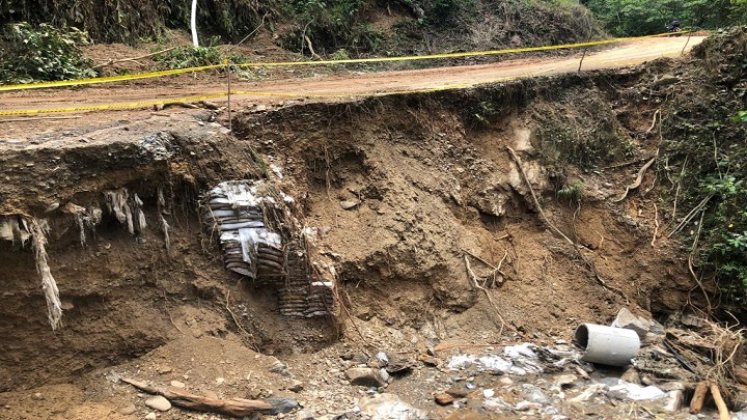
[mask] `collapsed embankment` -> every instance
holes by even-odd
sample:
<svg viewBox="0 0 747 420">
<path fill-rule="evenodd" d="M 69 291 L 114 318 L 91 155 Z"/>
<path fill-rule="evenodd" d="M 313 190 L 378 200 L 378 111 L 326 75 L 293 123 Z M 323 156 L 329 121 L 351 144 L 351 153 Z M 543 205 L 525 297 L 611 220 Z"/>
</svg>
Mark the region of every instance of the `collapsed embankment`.
<svg viewBox="0 0 747 420">
<path fill-rule="evenodd" d="M 326 319 L 304 320 L 279 316 L 273 290 L 252 288 L 223 269 L 215 242 L 199 223 L 198 196 L 224 180 L 266 178 L 294 198 L 296 215 L 313 245 L 315 267 L 336 276 L 342 305 L 338 318 L 343 324 L 379 322 L 435 339 L 503 328 L 527 335 L 570 331 L 580 321 L 609 321 L 622 305 L 662 315 L 698 301 L 684 255 L 664 236 L 652 241 L 657 225 L 669 222 L 655 211 L 656 196 L 651 174 L 646 174 L 643 185 L 619 200 L 641 165 L 657 150 L 658 134 L 649 128 L 653 113 L 661 104 L 643 102 L 629 90 L 644 83 L 649 92 L 673 87 L 655 84 L 675 67 L 664 61 L 632 71 L 530 80 L 463 91 L 387 97 L 352 103 L 295 105 L 266 112 L 243 112 L 233 120 L 235 138 L 230 136 L 205 113 L 177 115 L 99 129 L 54 134 L 0 147 L 0 213 L 5 218 L 47 219 L 50 229 L 46 251 L 63 303 L 62 329 L 50 331 L 33 252 L 9 241 L 0 241 L 4 304 L 0 308 L 0 389 L 10 390 L 70 379 L 76 374 L 136 357 L 176 337 L 183 322 L 203 325 L 202 334 L 224 336 L 224 321 L 249 344 L 269 353 L 312 351 L 339 338 L 338 323 Z M 107 192 L 125 189 L 140 200 L 147 225 L 132 232 L 107 210 Z M 80 226 L 68 202 L 85 209 L 99 208 L 102 216 L 95 229 L 84 226 L 85 243 L 81 243 Z M 535 192 L 549 223 L 542 219 L 531 190 Z M 552 230 L 551 224 L 578 245 L 574 246 Z M 487 301 L 475 282 L 486 288 L 493 301 Z M 511 156 L 509 147 L 521 157 L 521 168 Z M 524 169 L 532 190 L 521 175 Z"/>
</svg>

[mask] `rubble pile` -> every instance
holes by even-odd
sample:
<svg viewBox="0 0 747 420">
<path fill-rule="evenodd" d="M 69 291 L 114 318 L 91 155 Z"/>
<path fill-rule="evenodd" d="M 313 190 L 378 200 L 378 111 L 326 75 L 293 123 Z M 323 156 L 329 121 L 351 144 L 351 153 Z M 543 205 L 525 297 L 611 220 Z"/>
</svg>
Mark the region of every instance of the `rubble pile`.
<svg viewBox="0 0 747 420">
<path fill-rule="evenodd" d="M 277 287 L 280 313 L 287 316 L 310 317 L 331 315 L 334 306 L 333 283 L 314 281 L 309 271 L 308 258 L 305 251 L 275 231 L 268 221 L 280 214 L 287 214 L 284 207 L 293 202 L 292 198 L 272 188 L 263 181 L 235 180 L 221 183 L 207 194 L 203 221 L 217 234 L 226 269 L 251 278 L 256 284 Z"/>
</svg>

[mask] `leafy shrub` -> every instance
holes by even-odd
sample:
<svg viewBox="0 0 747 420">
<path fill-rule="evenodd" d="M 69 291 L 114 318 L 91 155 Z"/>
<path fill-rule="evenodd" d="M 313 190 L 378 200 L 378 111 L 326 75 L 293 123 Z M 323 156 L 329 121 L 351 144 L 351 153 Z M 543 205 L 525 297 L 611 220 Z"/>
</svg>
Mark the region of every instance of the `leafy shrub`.
<svg viewBox="0 0 747 420">
<path fill-rule="evenodd" d="M 84 78 L 94 76 L 95 72 L 91 68 L 92 63 L 84 57 L 79 45 L 84 45 L 88 43 L 87 34 L 74 28 L 58 28 L 45 24 L 34 26 L 27 23 L 5 25 L 0 37 L 0 79 L 5 83 L 27 83 L 35 81 L 47 81 Z"/>
<path fill-rule="evenodd" d="M 714 28 L 739 23 L 747 13 L 747 3 L 743 0 L 582 0 L 581 3 L 587 6 L 605 25 L 608 31 L 619 36 L 649 34 L 663 32 L 665 24 L 675 19 L 681 20 L 682 25 L 697 27 Z"/>
<path fill-rule="evenodd" d="M 245 62 L 244 57 L 237 55 L 226 55 L 217 47 L 178 47 L 168 52 L 155 57 L 154 60 L 159 63 L 162 68 L 173 69 L 223 64 L 227 59 L 230 63 L 239 64 Z"/>
<path fill-rule="evenodd" d="M 560 189 L 556 192 L 557 198 L 562 201 L 566 201 L 574 204 L 582 202 L 585 186 L 583 182 L 579 180 L 577 180 L 565 185 Z"/>
</svg>

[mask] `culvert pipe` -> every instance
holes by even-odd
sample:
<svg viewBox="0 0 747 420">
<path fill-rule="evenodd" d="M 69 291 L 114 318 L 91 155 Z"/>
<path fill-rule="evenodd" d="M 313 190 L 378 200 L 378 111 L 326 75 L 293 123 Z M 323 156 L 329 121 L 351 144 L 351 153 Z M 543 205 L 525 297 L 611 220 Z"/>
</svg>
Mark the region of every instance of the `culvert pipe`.
<svg viewBox="0 0 747 420">
<path fill-rule="evenodd" d="M 636 332 L 630 329 L 616 328 L 593 324 L 582 324 L 576 330 L 574 339 L 577 345 L 583 349 L 584 353 L 581 360 L 589 362 L 612 366 L 624 366 L 630 363 L 631 359 L 636 356 L 641 347 L 640 339 Z"/>
</svg>

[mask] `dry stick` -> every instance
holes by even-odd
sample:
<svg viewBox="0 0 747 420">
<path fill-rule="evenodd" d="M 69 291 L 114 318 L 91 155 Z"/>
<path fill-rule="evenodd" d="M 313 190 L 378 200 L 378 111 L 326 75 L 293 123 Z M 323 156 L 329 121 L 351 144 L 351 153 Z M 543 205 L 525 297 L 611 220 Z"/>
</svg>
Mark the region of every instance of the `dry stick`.
<svg viewBox="0 0 747 420">
<path fill-rule="evenodd" d="M 584 48 L 581 59 L 580 60 L 577 72 L 580 73 L 581 71 L 582 64 L 584 60 L 588 48 Z"/>
<path fill-rule="evenodd" d="M 651 246 L 654 247 L 655 246 L 655 242 L 657 238 L 659 228 L 658 213 L 658 209 L 656 203 L 654 203 L 654 207 L 655 217 L 654 221 L 655 225 L 655 229 L 653 235 L 652 241 L 651 242 Z"/>
<path fill-rule="evenodd" d="M 34 117 L 18 118 L 4 119 L 0 119 L 0 123 L 7 122 L 20 122 L 38 120 L 46 120 L 69 119 L 78 119 L 83 116 L 77 115 L 75 116 L 56 116 Z"/>
<path fill-rule="evenodd" d="M 651 133 L 655 127 L 656 126 L 657 118 L 658 117 L 660 116 L 661 110 L 659 109 L 657 109 L 653 116 L 653 120 L 651 126 L 646 130 L 645 134 L 647 135 Z"/>
<path fill-rule="evenodd" d="M 225 307 L 227 311 L 231 316 L 231 317 L 238 328 L 251 339 L 255 337 L 245 329 L 243 327 L 238 320 L 236 316 L 230 308 L 230 301 L 229 299 L 230 295 L 230 291 L 227 291 L 224 297 L 225 299 Z M 252 344 L 254 350 L 259 351 L 255 344 Z"/>
<path fill-rule="evenodd" d="M 707 196 L 687 214 L 684 218 L 682 222 L 676 226 L 674 230 L 673 230 L 668 234 L 668 238 L 672 236 L 680 230 L 690 222 L 694 218 L 698 211 L 702 211 L 713 196 L 713 194 Z"/>
<path fill-rule="evenodd" d="M 233 417 L 240 417 L 249 416 L 255 413 L 261 412 L 268 413 L 273 410 L 273 406 L 269 402 L 262 400 L 252 400 L 240 398 L 235 398 L 227 400 L 207 397 L 194 394 L 181 390 L 175 389 L 164 389 L 151 386 L 144 382 L 126 378 L 120 378 L 121 381 L 149 394 L 156 395 L 160 395 L 169 400 L 173 405 L 191 410 L 217 413 Z"/>
<path fill-rule="evenodd" d="M 232 131 L 232 125 L 231 102 L 231 69 L 230 65 L 226 62 L 227 85 L 227 108 L 229 124 L 229 130 Z"/>
<path fill-rule="evenodd" d="M 507 325 L 503 317 L 502 316 L 498 307 L 493 300 L 488 290 L 483 287 L 479 285 L 478 279 L 472 270 L 468 257 L 465 254 L 464 258 L 467 270 L 470 278 L 473 282 L 473 285 L 478 289 L 482 290 L 485 294 L 489 302 L 495 311 L 501 323 L 498 335 L 501 336 L 504 329 Z M 513 331 L 515 331 L 512 326 L 507 326 Z"/>
<path fill-rule="evenodd" d="M 620 202 L 624 200 L 627 196 L 630 191 L 638 188 L 641 184 L 645 173 L 649 168 L 656 160 L 658 156 L 658 149 L 655 156 L 650 159 L 639 171 L 635 180 L 633 183 L 627 186 L 625 191 L 621 197 L 612 202 Z"/>
<path fill-rule="evenodd" d="M 714 382 L 710 382 L 710 391 L 716 405 L 718 409 L 719 415 L 719 420 L 730 420 L 731 418 L 729 411 L 722 397 L 718 385 Z"/>
<path fill-rule="evenodd" d="M 510 146 L 506 146 L 511 156 L 519 168 L 522 178 L 529 190 L 534 203 L 544 222 L 553 230 L 557 233 L 571 245 L 576 249 L 577 253 L 589 270 L 593 273 L 594 277 L 600 285 L 606 289 L 615 293 L 624 298 L 629 303 L 629 299 L 621 290 L 607 284 L 605 280 L 600 276 L 593 265 L 582 253 L 579 246 L 550 222 L 543 210 L 529 181 L 520 159 L 515 152 Z"/>
<path fill-rule="evenodd" d="M 172 47 L 167 49 L 148 54 L 136 57 L 129 58 L 117 59 L 116 60 L 112 59 L 105 63 L 100 64 L 92 67 L 94 70 L 105 67 L 111 65 L 115 63 L 127 61 L 136 61 L 142 59 L 147 58 L 165 53 L 173 50 L 177 47 Z"/>
<path fill-rule="evenodd" d="M 691 401 L 689 410 L 690 414 L 698 414 L 702 409 L 704 402 L 706 396 L 708 392 L 708 386 L 707 382 L 703 381 L 698 383 L 696 387 Z"/>
</svg>

